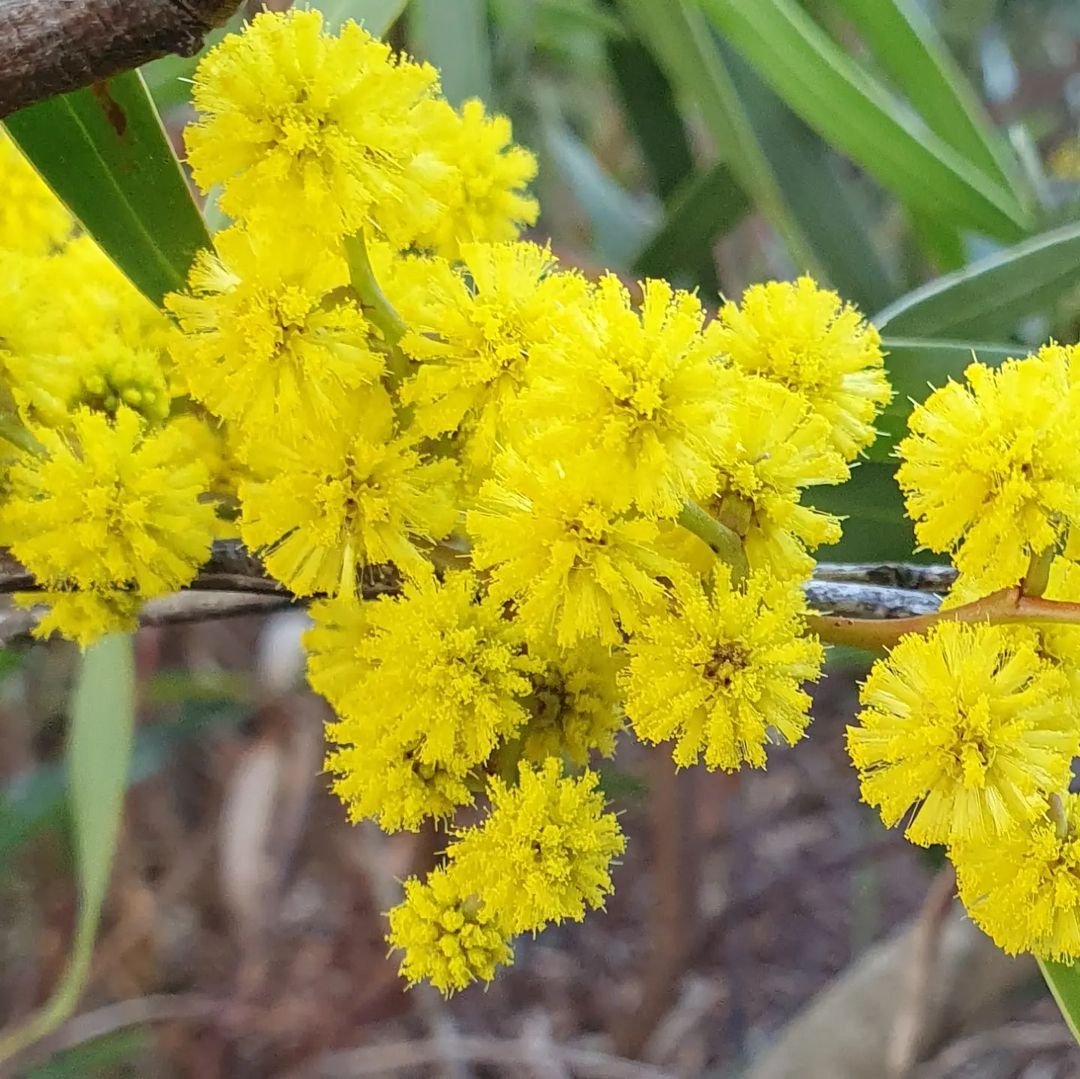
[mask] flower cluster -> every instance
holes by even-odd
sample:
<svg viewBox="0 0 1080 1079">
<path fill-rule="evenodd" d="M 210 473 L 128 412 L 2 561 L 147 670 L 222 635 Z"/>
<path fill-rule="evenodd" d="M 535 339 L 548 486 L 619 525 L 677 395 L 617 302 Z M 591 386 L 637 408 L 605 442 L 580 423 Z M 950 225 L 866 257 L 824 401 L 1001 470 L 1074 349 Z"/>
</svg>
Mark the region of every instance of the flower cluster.
<svg viewBox="0 0 1080 1079">
<path fill-rule="evenodd" d="M 960 576 L 944 604 L 949 617 L 973 616 L 974 622 L 941 621 L 924 635 L 906 635 L 873 670 L 862 688 L 863 711 L 848 732 L 849 751 L 860 776 L 864 800 L 878 808 L 887 826 L 905 820 L 907 837 L 920 845 L 943 844 L 955 865 L 960 895 L 974 921 L 1008 952 L 1029 951 L 1050 959 L 1080 959 L 1080 875 L 1077 795 L 1067 794 L 1079 752 L 1080 638 L 1074 625 L 989 623 L 981 613 L 996 594 L 1027 594 L 1070 603 L 1080 597 L 1077 532 L 1080 519 L 1079 351 L 1051 344 L 1028 358 L 1009 360 L 995 371 L 976 361 L 966 371 L 964 384 L 950 382 L 914 409 L 908 436 L 901 442 L 898 476 L 919 540 L 930 549 L 952 555 Z"/>
<path fill-rule="evenodd" d="M 878 333 L 849 305 L 807 278 L 755 288 L 715 314 L 699 297 L 659 281 L 590 280 L 519 234 L 538 214 L 527 188 L 536 162 L 476 100 L 454 109 L 440 95 L 437 72 L 393 51 L 351 22 L 329 35 L 317 10 L 261 14 L 209 52 L 196 72 L 186 154 L 199 187 L 215 187 L 231 222 L 195 260 L 185 289 L 166 298 L 167 317 L 144 306 L 104 265 L 74 280 L 100 254 L 47 200 L 27 200 L 26 218 L 9 227 L 30 315 L 0 328 L 11 395 L 12 445 L 0 534 L 45 588 L 52 627 L 83 641 L 133 621 L 140 600 L 189 582 L 215 536 L 239 537 L 294 596 L 315 598 L 307 644 L 310 684 L 334 706 L 327 770 L 352 820 L 372 819 L 389 830 L 441 825 L 449 834 L 443 865 L 406 883 L 404 901 L 390 913 L 390 942 L 402 951 L 402 975 L 451 993 L 511 962 L 513 938 L 603 906 L 625 841 L 602 795 L 593 757 L 611 755 L 624 728 L 646 742 L 671 742 L 676 764 L 730 770 L 765 766 L 770 746 L 800 740 L 810 719 L 805 683 L 820 676 L 823 648 L 808 630 L 803 590 L 817 548 L 840 538 L 840 520 L 805 503 L 807 488 L 844 482 L 889 395 Z M 33 313 L 64 274 L 75 281 L 42 330 Z"/>
</svg>

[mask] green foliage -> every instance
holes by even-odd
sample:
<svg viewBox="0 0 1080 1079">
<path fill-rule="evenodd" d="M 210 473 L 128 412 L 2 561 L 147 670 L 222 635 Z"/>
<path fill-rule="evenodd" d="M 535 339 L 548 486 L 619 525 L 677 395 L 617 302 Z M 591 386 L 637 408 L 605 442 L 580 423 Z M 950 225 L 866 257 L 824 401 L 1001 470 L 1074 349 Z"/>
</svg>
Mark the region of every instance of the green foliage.
<svg viewBox="0 0 1080 1079">
<path fill-rule="evenodd" d="M 42 101 L 7 118 L 5 126 L 32 162 L 92 236 L 145 295 L 158 304 L 166 293 L 183 286 L 195 252 L 210 241 L 140 73 L 129 72 L 83 90 Z"/>
<path fill-rule="evenodd" d="M 89 971 L 99 918 L 106 893 L 127 782 L 135 714 L 135 694 L 132 637 L 113 635 L 101 639 L 84 653 L 72 707 L 67 752 L 67 777 L 79 890 L 79 907 L 73 944 L 67 968 L 47 1004 L 27 1022 L 0 1041 L 0 1064 L 56 1027 L 75 1010 Z"/>
</svg>

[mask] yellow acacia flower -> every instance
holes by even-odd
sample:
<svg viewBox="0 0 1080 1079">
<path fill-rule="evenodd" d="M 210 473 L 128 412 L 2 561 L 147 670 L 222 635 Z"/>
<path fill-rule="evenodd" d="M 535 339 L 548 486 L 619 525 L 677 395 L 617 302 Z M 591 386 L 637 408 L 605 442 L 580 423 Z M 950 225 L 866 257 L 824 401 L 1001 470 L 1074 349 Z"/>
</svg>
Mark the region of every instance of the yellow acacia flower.
<svg viewBox="0 0 1080 1079">
<path fill-rule="evenodd" d="M 806 399 L 776 383 L 730 370 L 725 395 L 725 419 L 719 452 L 718 484 L 711 498 L 703 498 L 711 512 L 742 537 L 751 568 L 784 577 L 807 577 L 815 562 L 806 550 L 839 541 L 841 530 L 838 518 L 800 503 L 801 491 L 808 486 L 843 483 L 849 476 L 848 466 L 830 445 L 828 424 L 819 416 L 813 415 Z"/>
<path fill-rule="evenodd" d="M 971 587 L 987 592 L 1017 583 L 1025 571 L 1031 556 L 1059 543 L 1080 520 L 1080 423 L 1080 382 L 1073 384 L 1064 355 L 1050 350 L 1038 356 L 1008 361 L 995 371 L 975 362 L 965 372 L 966 386 L 950 382 L 916 407 L 909 422 L 911 432 L 898 447 L 903 462 L 896 473 L 920 543 L 931 550 L 950 554 Z"/>
<path fill-rule="evenodd" d="M 1080 794 L 1062 795 L 1063 819 L 1059 822 L 1045 815 L 1005 836 L 991 841 L 974 841 L 954 846 L 949 854 L 956 868 L 959 893 L 972 920 L 1007 953 L 1031 952 L 1041 958 L 1071 963 L 1080 956 Z"/>
<path fill-rule="evenodd" d="M 489 780 L 490 813 L 480 825 L 457 831 L 447 851 L 451 873 L 473 894 L 483 897 L 485 906 L 510 935 L 539 930 L 548 922 L 581 921 L 587 909 L 598 909 L 611 891 L 610 864 L 625 849 L 625 841 L 614 815 L 605 811 L 597 774 L 587 770 L 576 778 L 564 776 L 562 761 L 550 757 L 540 768 L 521 763 L 518 785 L 511 787 L 496 777 Z"/>
<path fill-rule="evenodd" d="M 474 786 L 469 775 L 440 764 L 424 764 L 418 759 L 415 746 L 404 745 L 397 739 L 389 738 L 378 743 L 343 744 L 328 753 L 325 768 L 334 778 L 332 790 L 345 806 L 350 820 L 356 822 L 366 819 L 375 820 L 384 832 L 393 832 L 401 830 L 416 831 L 428 820 L 442 821 L 450 818 L 459 807 L 472 805 L 475 799 Z"/>
<path fill-rule="evenodd" d="M 319 604 L 313 610 L 316 626 L 308 635 L 309 678 L 313 688 L 327 697 L 341 718 L 328 732 L 333 742 L 366 746 L 390 740 L 407 748 L 421 764 L 444 765 L 463 775 L 486 760 L 499 744 L 518 735 L 530 717 L 524 702 L 533 688 L 529 676 L 540 670 L 540 662 L 528 654 L 515 621 L 506 618 L 500 604 L 482 596 L 478 580 L 469 572 L 449 572 L 441 583 L 429 577 L 405 584 L 403 596 L 367 601 L 353 599 Z"/>
<path fill-rule="evenodd" d="M 337 36 L 324 35 L 322 17 L 318 10 L 294 10 L 284 14 L 260 12 L 242 33 L 228 35 L 202 59 L 195 73 L 192 101 L 201 118 L 185 130 L 185 142 L 194 177 L 203 191 L 222 183 L 221 209 L 237 220 L 259 217 L 338 235 L 368 227 L 373 220 L 398 237 L 403 248 L 435 210 L 425 185 L 441 178 L 445 169 L 431 153 L 423 154 L 422 128 L 414 108 L 438 91 L 437 71 L 393 54 L 390 48 L 349 20 Z"/>
<path fill-rule="evenodd" d="M 447 537 L 458 521 L 458 467 L 453 460 L 423 457 L 411 436 L 395 434 L 392 408 L 384 390 L 371 389 L 351 415 L 343 415 L 336 427 L 313 430 L 298 444 L 268 438 L 255 445 L 250 459 L 262 461 L 254 478 L 240 482 L 240 535 L 249 547 L 262 550 L 266 569 L 298 595 L 335 594 L 343 587 L 350 588 L 355 568 L 391 562 L 405 575 L 425 574 L 431 569 L 421 549 Z"/>
<path fill-rule="evenodd" d="M 107 589 L 103 590 L 53 589 L 40 592 L 16 594 L 15 599 L 17 605 L 24 608 L 36 608 L 42 605 L 48 607 L 33 629 L 33 636 L 44 639 L 56 633 L 77 643 L 80 647 L 85 648 L 104 635 L 111 632 L 135 632 L 143 600 L 135 593 Z"/>
<path fill-rule="evenodd" d="M 805 636 L 805 601 L 799 584 L 758 573 L 751 576 L 743 589 L 733 588 L 729 568 L 719 563 L 709 592 L 695 579 L 682 577 L 675 586 L 673 607 L 651 615 L 629 641 L 629 662 L 620 677 L 631 727 L 641 739 L 654 743 L 675 739 L 674 760 L 681 767 L 703 760 L 709 769 L 737 770 L 744 762 L 758 768 L 766 765 L 766 745 L 781 738 L 791 746 L 802 737 L 809 722 L 810 698 L 801 685 L 819 677 L 824 652 L 816 638 Z"/>
<path fill-rule="evenodd" d="M 879 809 L 887 827 L 912 813 L 906 836 L 916 844 L 972 842 L 990 843 L 1041 815 L 1049 793 L 1068 787 L 1072 758 L 1080 752 L 1080 733 L 1065 702 L 1066 680 L 1059 670 L 1036 652 L 1034 636 L 1025 628 L 942 622 L 924 636 L 906 635 L 885 660 L 876 663 L 860 692 L 864 709 L 848 732 L 848 750 L 859 773 L 863 799 Z"/>
<path fill-rule="evenodd" d="M 593 750 L 606 757 L 614 754 L 616 737 L 624 725 L 615 676 L 621 664 L 621 655 L 593 641 L 581 641 L 570 651 L 530 641 L 529 653 L 543 662 L 543 671 L 534 675 L 532 691 L 527 701 L 531 715 L 522 735 L 522 756 L 527 761 L 541 763 L 548 758 L 560 756 L 579 766 L 585 766 Z"/>
<path fill-rule="evenodd" d="M 512 964 L 513 953 L 504 933 L 484 902 L 474 894 L 461 891 L 459 875 L 439 866 L 422 882 L 416 878 L 405 880 L 405 900 L 390 912 L 388 941 L 392 947 L 404 952 L 399 972 L 410 985 L 427 980 L 446 997 L 476 981 L 490 981 L 498 967 Z"/>
<path fill-rule="evenodd" d="M 129 591 L 145 598 L 175 590 L 189 582 L 208 555 L 214 528 L 214 508 L 201 500 L 207 478 L 204 465 L 191 457 L 184 436 L 168 427 L 148 432 L 140 415 L 122 405 L 113 418 L 83 408 L 74 412 L 68 429 L 33 428 L 33 434 L 44 449 L 40 455 L 26 453 L 10 468 L 8 497 L 0 504 L 0 539 L 33 574 L 40 585 L 56 591 Z"/>
<path fill-rule="evenodd" d="M 464 244 L 475 241 L 496 242 L 517 240 L 521 227 L 534 225 L 539 211 L 536 200 L 524 194 L 524 187 L 534 178 L 538 167 L 533 153 L 512 143 L 510 119 L 501 115 L 487 116 L 482 102 L 474 99 L 465 102 L 459 113 L 443 100 L 432 101 L 423 108 L 421 126 L 423 144 L 448 167 L 442 181 L 433 189 L 441 208 L 428 229 L 416 238 L 416 246 L 431 249 L 450 260 L 458 257 Z"/>
<path fill-rule="evenodd" d="M 6 132 L 0 128 L 0 249 L 31 255 L 45 255 L 64 242 L 75 225 L 72 215 L 39 175 Z"/>
<path fill-rule="evenodd" d="M 883 367 L 880 333 L 855 308 L 842 302 L 835 292 L 821 288 L 808 276 L 793 282 L 770 282 L 749 287 L 739 304 L 727 302 L 719 312 L 717 341 L 730 360 L 741 370 L 776 381 L 807 397 L 814 411 L 828 421 L 833 447 L 849 462 L 875 440 L 874 419 L 893 394 Z"/>
<path fill-rule="evenodd" d="M 657 579 L 676 565 L 653 550 L 658 526 L 649 519 L 616 513 L 597 496 L 595 478 L 581 469 L 567 470 L 558 462 L 527 461 L 510 453 L 501 460 L 496 478 L 484 482 L 477 507 L 466 514 L 466 528 L 473 541 L 472 560 L 477 569 L 491 569 L 491 592 L 498 600 L 513 600 L 517 613 L 529 632 L 538 636 L 553 635 L 561 647 L 570 647 L 582 639 L 596 638 L 604 645 L 621 644 L 622 632 L 636 629 L 646 611 L 663 600 L 663 588 Z"/>
<path fill-rule="evenodd" d="M 520 407 L 521 420 L 541 433 L 537 453 L 558 447 L 563 452 L 586 453 L 598 486 L 619 510 L 634 507 L 644 514 L 673 517 L 694 491 L 716 487 L 715 468 L 726 385 L 724 374 L 715 360 L 717 349 L 708 331 L 703 333 L 705 315 L 698 297 L 657 280 L 644 281 L 641 308 L 637 311 L 626 288 L 611 274 L 599 281 L 589 305 L 590 326 L 577 347 L 567 349 L 546 366 Z"/>
<path fill-rule="evenodd" d="M 52 356 L 13 354 L 5 363 L 20 410 L 28 422 L 57 426 L 65 425 L 72 410 L 85 407 L 113 416 L 122 405 L 138 413 L 151 425 L 160 425 L 169 415 L 171 398 L 159 352 L 155 349 L 131 345 L 116 334 L 103 335 L 96 345 L 69 356 Z"/>
<path fill-rule="evenodd" d="M 190 272 L 190 294 L 171 294 L 166 301 L 185 333 L 174 347 L 174 356 L 192 394 L 217 416 L 232 423 L 245 442 L 262 435 L 294 441 L 342 422 L 342 415 L 359 390 L 380 378 L 384 368 L 383 355 L 373 349 L 372 328 L 356 299 L 340 293 L 349 280 L 343 257 L 298 232 L 257 233 L 235 226 L 215 236 L 216 253 L 200 251 Z"/>
<path fill-rule="evenodd" d="M 499 244 L 464 244 L 461 249 L 462 269 L 458 272 L 441 259 L 395 259 L 386 266 L 387 289 L 409 328 L 399 344 L 420 366 L 401 390 L 403 401 L 413 407 L 414 422 L 423 433 L 433 436 L 461 429 L 467 441 L 465 460 L 475 470 L 486 471 L 496 450 L 512 436 L 515 419 L 508 413 L 524 386 L 531 368 L 568 341 L 581 340 L 588 286 L 580 275 L 558 271 L 550 251 L 528 242 Z"/>
</svg>

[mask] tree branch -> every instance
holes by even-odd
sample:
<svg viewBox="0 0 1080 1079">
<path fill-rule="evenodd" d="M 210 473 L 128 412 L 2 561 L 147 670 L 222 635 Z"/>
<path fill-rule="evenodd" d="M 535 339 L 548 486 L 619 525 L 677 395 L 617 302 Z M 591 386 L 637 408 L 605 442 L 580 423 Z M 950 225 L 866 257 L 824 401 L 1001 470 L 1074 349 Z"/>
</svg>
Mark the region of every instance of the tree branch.
<svg viewBox="0 0 1080 1079">
<path fill-rule="evenodd" d="M 0 0 L 0 118 L 49 96 L 78 89 L 167 54 L 195 55 L 209 30 L 224 23 L 240 0 Z"/>
</svg>

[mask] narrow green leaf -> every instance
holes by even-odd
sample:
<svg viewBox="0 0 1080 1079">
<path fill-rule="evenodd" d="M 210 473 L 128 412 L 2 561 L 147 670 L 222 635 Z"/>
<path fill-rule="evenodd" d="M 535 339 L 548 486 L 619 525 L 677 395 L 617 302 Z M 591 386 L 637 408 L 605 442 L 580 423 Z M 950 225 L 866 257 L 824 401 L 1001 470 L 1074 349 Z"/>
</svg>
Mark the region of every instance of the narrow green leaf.
<svg viewBox="0 0 1080 1079">
<path fill-rule="evenodd" d="M 409 9 L 409 34 L 412 51 L 420 58 L 429 61 L 440 70 L 444 94 L 452 104 L 458 105 L 470 98 L 479 98 L 491 106 L 493 102 L 490 44 L 488 39 L 487 8 L 483 0 L 455 0 L 454 4 L 443 0 L 413 0 Z"/>
<path fill-rule="evenodd" d="M 797 270 L 826 276 L 814 248 L 790 210 L 709 29 L 692 0 L 673 0 L 663 5 L 651 0 L 618 0 L 625 16 L 654 54 L 671 83 L 684 99 L 697 107 L 722 156 L 743 189 L 752 194 L 756 205 L 779 233 Z"/>
<path fill-rule="evenodd" d="M 135 705 L 133 641 L 129 635 L 107 635 L 84 653 L 72 707 L 67 752 L 68 782 L 80 900 L 72 950 L 65 973 L 47 1004 L 21 1027 L 0 1042 L 0 1064 L 59 1025 L 74 1011 L 89 973 L 97 927 L 108 884 L 126 787 L 131 753 Z"/>
<path fill-rule="evenodd" d="M 909 204 L 1007 241 L 1018 239 L 1030 225 L 1029 215 L 1009 189 L 992 181 L 901 104 L 835 44 L 794 0 L 699 0 L 714 25 L 737 48 L 792 109 L 829 142 L 839 148 Z"/>
<path fill-rule="evenodd" d="M 8 130 L 45 179 L 112 259 L 147 297 L 158 304 L 167 292 L 183 287 L 196 250 L 209 244 L 207 233 L 139 72 L 128 72 L 89 88 L 54 97 L 13 114 L 4 121 Z"/>
<path fill-rule="evenodd" d="M 1057 298 L 1080 281 L 1080 223 L 1074 223 L 1037 236 L 928 283 L 910 293 L 875 316 L 874 324 L 891 335 L 937 338 L 1008 336 L 1021 317 L 1050 308 Z"/>
<path fill-rule="evenodd" d="M 716 238 L 729 230 L 743 217 L 750 206 L 750 201 L 725 164 L 719 163 L 709 169 L 689 177 L 673 195 L 667 207 L 664 220 L 634 260 L 633 270 L 643 276 L 667 278 L 686 287 L 699 287 L 713 295 L 720 291 L 711 249 Z"/>
<path fill-rule="evenodd" d="M 337 31 L 345 21 L 351 19 L 359 23 L 371 34 L 376 37 L 383 37 L 405 10 L 408 0 L 317 0 L 309 5 L 322 11 L 325 25 L 330 31 Z"/>
<path fill-rule="evenodd" d="M 912 410 L 912 401 L 923 401 L 933 389 L 944 385 L 951 379 L 959 381 L 968 365 L 977 360 L 993 367 L 1024 350 L 1020 347 L 1003 343 L 886 337 L 883 341 L 889 378 L 896 395 L 875 424 L 881 434 L 867 453 L 871 460 L 889 460 L 896 442 L 906 434 L 908 418 Z"/>
<path fill-rule="evenodd" d="M 1073 1037 L 1080 1043 L 1080 971 L 1075 964 L 1071 965 L 1040 959 L 1038 963 L 1045 980 Z"/>
<path fill-rule="evenodd" d="M 910 0 L 832 0 L 854 24 L 880 64 L 933 131 L 992 180 L 1010 189 L 1022 205 L 1030 202 L 1030 194 L 1022 184 L 1021 170 L 994 129 L 980 99 L 918 2 Z"/>
<path fill-rule="evenodd" d="M 853 182 L 824 141 L 808 127 L 731 47 L 723 45 L 720 49 L 741 101 L 789 209 L 816 252 L 830 284 L 865 310 L 875 310 L 895 297 L 900 290 L 871 239 L 872 225 L 867 206 L 860 204 Z"/>
</svg>

